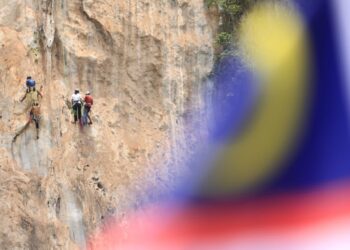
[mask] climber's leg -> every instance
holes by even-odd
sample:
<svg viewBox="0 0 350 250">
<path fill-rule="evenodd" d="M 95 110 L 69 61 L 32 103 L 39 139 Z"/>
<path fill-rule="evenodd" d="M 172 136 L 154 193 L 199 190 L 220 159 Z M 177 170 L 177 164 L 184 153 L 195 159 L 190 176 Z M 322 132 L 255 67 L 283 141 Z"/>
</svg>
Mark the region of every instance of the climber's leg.
<svg viewBox="0 0 350 250">
<path fill-rule="evenodd" d="M 15 142 L 18 136 L 22 134 L 28 127 L 31 121 L 29 120 L 21 130 L 17 132 L 13 139 L 13 142 Z"/>
<path fill-rule="evenodd" d="M 35 138 L 39 139 L 39 122 L 36 118 L 34 121 L 35 121 L 36 129 L 37 137 Z"/>
<path fill-rule="evenodd" d="M 82 121 L 81 122 L 82 115 L 82 111 L 81 113 L 82 109 L 81 111 L 82 108 L 80 103 L 78 103 L 77 106 L 77 117 L 80 124 L 83 124 L 81 123 Z"/>
<path fill-rule="evenodd" d="M 76 124 L 77 120 L 77 105 L 75 104 L 72 106 L 74 119 L 74 124 Z"/>
<path fill-rule="evenodd" d="M 90 118 L 90 113 L 91 112 L 87 113 L 87 115 L 89 122 L 88 124 L 91 125 L 92 123 L 91 116 Z"/>
</svg>

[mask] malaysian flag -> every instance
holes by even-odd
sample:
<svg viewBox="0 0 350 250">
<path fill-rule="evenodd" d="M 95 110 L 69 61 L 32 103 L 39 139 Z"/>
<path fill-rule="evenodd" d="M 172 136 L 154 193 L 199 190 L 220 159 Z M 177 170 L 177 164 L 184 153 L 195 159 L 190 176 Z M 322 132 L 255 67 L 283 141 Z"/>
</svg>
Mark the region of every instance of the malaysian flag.
<svg viewBox="0 0 350 250">
<path fill-rule="evenodd" d="M 161 204 L 153 205 L 143 211 L 128 215 L 122 220 L 111 224 L 92 237 L 89 243 L 90 249 L 177 249 L 298 250 L 346 250 L 350 248 L 350 84 L 350 0 L 297 0 L 293 1 L 260 1 L 242 18 L 238 32 L 237 44 L 234 49 L 238 53 L 230 54 L 218 62 L 210 80 L 214 83 L 209 146 L 204 152 L 196 154 L 199 159 L 193 161 L 193 174 L 180 185 L 179 193 L 190 190 L 184 197 Z"/>
</svg>

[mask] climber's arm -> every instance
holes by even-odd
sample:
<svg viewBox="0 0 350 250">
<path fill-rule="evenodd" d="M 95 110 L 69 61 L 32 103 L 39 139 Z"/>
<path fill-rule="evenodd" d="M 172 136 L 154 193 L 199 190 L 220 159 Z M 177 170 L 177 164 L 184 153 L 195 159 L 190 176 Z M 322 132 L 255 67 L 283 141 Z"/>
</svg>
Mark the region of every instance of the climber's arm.
<svg viewBox="0 0 350 250">
<path fill-rule="evenodd" d="M 22 102 L 26 99 L 27 93 L 27 91 L 24 96 L 20 99 L 20 102 Z"/>
<path fill-rule="evenodd" d="M 42 98 L 43 98 L 43 93 L 42 95 L 41 91 L 37 91 L 39 96 Z"/>
</svg>

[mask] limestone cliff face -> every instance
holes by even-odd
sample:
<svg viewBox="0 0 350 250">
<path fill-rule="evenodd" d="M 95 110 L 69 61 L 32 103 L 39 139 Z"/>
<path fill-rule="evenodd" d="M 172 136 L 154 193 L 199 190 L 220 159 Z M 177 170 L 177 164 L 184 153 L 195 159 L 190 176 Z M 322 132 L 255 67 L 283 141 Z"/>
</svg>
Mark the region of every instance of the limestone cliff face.
<svg viewBox="0 0 350 250">
<path fill-rule="evenodd" d="M 86 238 L 110 216 L 122 218 L 125 213 L 161 196 L 173 188 L 184 170 L 180 166 L 184 159 L 182 154 L 191 143 L 184 143 L 188 113 L 203 106 L 201 94 L 203 87 L 202 81 L 212 68 L 212 32 L 208 25 L 204 5 L 202 0 L 27 0 L 0 0 L 0 195 L 0 212 L 2 219 L 0 226 L 0 249 L 71 249 L 84 246 Z M 35 130 L 33 124 L 12 144 L 12 137 L 25 123 L 28 118 L 28 106 L 18 101 L 25 91 L 24 82 L 27 75 L 32 75 L 43 90 L 41 130 L 39 140 L 35 140 Z M 92 116 L 94 124 L 82 130 L 71 124 L 71 114 L 66 103 L 75 88 L 80 88 L 83 92 L 90 90 L 95 100 Z M 197 142 L 195 137 L 190 142 Z"/>
</svg>

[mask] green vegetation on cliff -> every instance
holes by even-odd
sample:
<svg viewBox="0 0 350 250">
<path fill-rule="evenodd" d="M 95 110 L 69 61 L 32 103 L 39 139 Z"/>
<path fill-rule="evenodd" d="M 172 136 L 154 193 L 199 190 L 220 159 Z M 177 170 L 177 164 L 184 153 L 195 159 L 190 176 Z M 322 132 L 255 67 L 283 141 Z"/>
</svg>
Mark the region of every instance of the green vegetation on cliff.
<svg viewBox="0 0 350 250">
<path fill-rule="evenodd" d="M 219 33 L 217 34 L 216 41 L 218 48 L 218 54 L 220 54 L 224 51 L 227 50 L 234 41 L 235 37 L 235 33 L 237 25 L 244 14 L 256 0 L 204 0 L 206 5 L 209 9 L 211 7 L 215 7 L 218 9 L 220 16 L 220 22 Z"/>
</svg>

